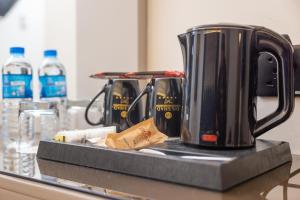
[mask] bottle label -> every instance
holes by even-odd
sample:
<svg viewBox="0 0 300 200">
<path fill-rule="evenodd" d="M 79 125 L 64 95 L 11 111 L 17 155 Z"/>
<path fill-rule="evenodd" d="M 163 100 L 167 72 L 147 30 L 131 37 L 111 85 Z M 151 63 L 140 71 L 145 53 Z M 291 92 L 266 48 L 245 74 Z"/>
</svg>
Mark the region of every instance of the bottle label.
<svg viewBox="0 0 300 200">
<path fill-rule="evenodd" d="M 2 81 L 3 95 L 2 93 L 3 98 L 32 98 L 32 75 L 14 74 L 6 74 L 2 76 Z"/>
<path fill-rule="evenodd" d="M 53 76 L 41 76 L 39 77 L 41 88 L 41 92 L 40 97 L 42 98 L 61 97 L 66 97 L 66 79 L 64 75 L 55 75 Z"/>
</svg>

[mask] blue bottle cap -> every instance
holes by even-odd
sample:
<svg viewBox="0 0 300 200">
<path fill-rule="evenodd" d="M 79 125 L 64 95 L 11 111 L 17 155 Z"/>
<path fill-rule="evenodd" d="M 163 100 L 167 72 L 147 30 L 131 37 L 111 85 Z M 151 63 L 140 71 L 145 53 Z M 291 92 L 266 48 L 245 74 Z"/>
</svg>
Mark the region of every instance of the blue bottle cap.
<svg viewBox="0 0 300 200">
<path fill-rule="evenodd" d="M 55 50 L 45 50 L 44 53 L 44 57 L 56 57 L 57 55 L 57 51 Z"/>
<path fill-rule="evenodd" d="M 11 47 L 10 50 L 10 54 L 17 54 L 24 55 L 25 51 L 26 50 L 22 47 Z"/>
</svg>

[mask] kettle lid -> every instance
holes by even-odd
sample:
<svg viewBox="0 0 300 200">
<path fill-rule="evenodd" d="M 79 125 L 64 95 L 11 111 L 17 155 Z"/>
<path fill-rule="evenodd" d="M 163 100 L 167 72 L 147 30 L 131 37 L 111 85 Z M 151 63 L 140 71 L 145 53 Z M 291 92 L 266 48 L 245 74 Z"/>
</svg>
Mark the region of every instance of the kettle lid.
<svg viewBox="0 0 300 200">
<path fill-rule="evenodd" d="M 193 27 L 188 29 L 187 32 L 191 32 L 200 30 L 211 29 L 254 29 L 263 28 L 261 27 L 249 25 L 243 25 L 231 23 L 218 23 L 216 24 L 211 24 L 196 26 Z"/>
</svg>

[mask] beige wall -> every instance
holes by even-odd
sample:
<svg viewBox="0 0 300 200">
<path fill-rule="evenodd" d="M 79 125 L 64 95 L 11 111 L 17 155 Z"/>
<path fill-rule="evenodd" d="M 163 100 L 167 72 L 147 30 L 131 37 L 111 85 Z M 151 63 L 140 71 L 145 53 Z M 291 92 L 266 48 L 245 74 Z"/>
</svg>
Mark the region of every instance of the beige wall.
<svg viewBox="0 0 300 200">
<path fill-rule="evenodd" d="M 300 100 L 298 96 L 295 101 L 295 106 L 294 111 L 291 117 L 284 123 L 278 126 L 261 136 L 261 138 L 266 139 L 275 140 L 288 141 L 292 150 L 293 153 L 296 154 L 300 155 Z M 277 102 L 274 98 L 270 97 L 265 97 L 263 98 L 259 98 L 258 101 L 258 115 L 259 117 L 264 116 L 270 113 L 275 110 L 276 105 L 277 107 Z"/>
<path fill-rule="evenodd" d="M 148 36 L 147 43 L 147 64 L 149 70 L 174 69 L 179 70 L 183 70 L 182 57 L 179 43 L 176 36 L 181 33 L 185 32 L 187 28 L 197 25 L 213 23 L 226 22 L 261 25 L 269 28 L 280 33 L 288 33 L 294 43 L 300 44 L 300 11 L 300 0 L 267 0 L 263 1 L 259 0 L 244 1 L 236 0 L 228 0 L 224 1 L 220 0 L 148 0 L 147 19 L 148 26 L 147 31 Z M 300 99 L 296 98 L 295 110 L 291 118 L 285 123 L 263 135 L 264 138 L 289 141 L 294 153 L 300 154 Z M 260 117 L 270 113 L 275 109 L 276 101 L 274 98 L 259 98 L 258 113 Z"/>
<path fill-rule="evenodd" d="M 89 75 L 100 71 L 136 71 L 139 69 L 139 65 L 145 65 L 145 56 L 140 46 L 143 42 L 139 43 L 144 32 L 143 27 L 143 16 L 139 11 L 139 9 L 145 9 L 145 2 L 141 0 L 78 0 L 77 9 L 77 39 L 77 73 L 78 75 L 76 85 L 78 99 L 86 99 L 95 95 L 102 87 L 104 81 L 95 80 L 88 78 Z"/>
<path fill-rule="evenodd" d="M 197 25 L 213 23 L 226 22 L 261 25 L 272 29 L 280 33 L 289 33 L 293 41 L 300 44 L 300 11 L 300 0 L 250 0 L 246 1 L 236 0 L 228 0 L 224 1 L 220 0 L 148 0 L 148 34 L 147 61 L 148 69 L 156 70 L 157 69 L 167 68 L 182 70 L 182 58 L 178 41 L 176 36 L 181 33 L 185 32 L 187 28 Z"/>
</svg>

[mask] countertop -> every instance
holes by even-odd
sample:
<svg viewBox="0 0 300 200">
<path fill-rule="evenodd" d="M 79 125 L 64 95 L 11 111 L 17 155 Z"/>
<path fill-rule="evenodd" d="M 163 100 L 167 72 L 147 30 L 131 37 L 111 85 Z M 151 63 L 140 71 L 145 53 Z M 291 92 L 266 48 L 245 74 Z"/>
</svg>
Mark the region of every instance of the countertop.
<svg viewBox="0 0 300 200">
<path fill-rule="evenodd" d="M 97 198 L 110 199 L 201 199 L 209 200 L 212 199 L 233 200 L 237 199 L 250 200 L 260 200 L 264 199 L 273 200 L 277 200 L 281 199 L 288 200 L 299 199 L 300 195 L 300 156 L 294 154 L 292 163 L 288 163 L 265 174 L 248 181 L 223 193 L 185 186 L 132 176 L 94 169 L 39 159 L 32 155 L 21 159 L 17 167 L 15 163 L 8 163 L 12 165 L 4 167 L 2 161 L 0 176 L 0 197 L 9 190 L 9 186 L 16 187 L 15 190 L 19 193 L 27 194 L 26 191 L 44 194 L 38 198 L 32 198 L 36 199 L 60 199 L 59 193 L 67 195 L 63 199 L 93 199 Z M 45 187 L 47 192 L 46 196 L 41 187 Z M 3 154 L 1 159 L 3 162 Z"/>
</svg>

